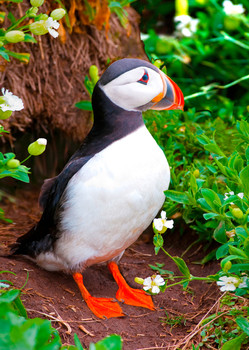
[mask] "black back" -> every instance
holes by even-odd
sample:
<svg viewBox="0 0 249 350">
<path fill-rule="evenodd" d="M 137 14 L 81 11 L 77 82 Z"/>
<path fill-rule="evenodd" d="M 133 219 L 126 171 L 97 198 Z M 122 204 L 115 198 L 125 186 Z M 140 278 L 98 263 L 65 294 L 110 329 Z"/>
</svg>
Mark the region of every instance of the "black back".
<svg viewBox="0 0 249 350">
<path fill-rule="evenodd" d="M 59 238 L 60 234 L 58 227 L 60 217 L 63 213 L 61 207 L 63 200 L 63 194 L 65 193 L 67 185 L 70 180 L 95 154 L 100 152 L 111 144 L 127 135 L 143 125 L 143 121 L 141 112 L 131 111 L 124 110 L 110 101 L 104 93 L 100 86 L 102 82 L 102 77 L 95 87 L 92 98 L 92 102 L 94 115 L 94 124 L 89 134 L 80 147 L 70 159 L 60 174 L 52 179 L 46 180 L 42 188 L 39 202 L 44 210 L 40 221 L 26 234 L 18 238 L 16 243 L 12 248 L 13 254 L 18 254 L 27 255 L 34 257 L 43 252 L 52 250 L 55 241 Z"/>
</svg>

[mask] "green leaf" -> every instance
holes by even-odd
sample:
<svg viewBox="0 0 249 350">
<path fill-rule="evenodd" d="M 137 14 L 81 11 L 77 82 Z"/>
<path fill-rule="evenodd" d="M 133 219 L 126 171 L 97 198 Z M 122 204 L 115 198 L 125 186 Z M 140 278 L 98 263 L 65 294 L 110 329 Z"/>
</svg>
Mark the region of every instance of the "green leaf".
<svg viewBox="0 0 249 350">
<path fill-rule="evenodd" d="M 37 41 L 33 36 L 29 34 L 25 34 L 24 38 L 24 42 L 28 42 L 37 43 Z"/>
<path fill-rule="evenodd" d="M 157 271 L 160 275 L 164 275 L 166 274 L 170 275 L 174 275 L 174 272 L 167 270 L 166 270 L 162 268 L 165 264 L 160 264 L 156 263 L 157 266 L 154 266 L 150 264 L 148 265 L 152 270 Z"/>
<path fill-rule="evenodd" d="M 219 197 L 214 191 L 210 189 L 205 188 L 200 190 L 204 198 L 209 206 L 216 211 L 218 211 L 219 207 L 221 206 L 221 202 Z"/>
<path fill-rule="evenodd" d="M 246 338 L 246 335 L 243 333 L 235 338 L 228 341 L 222 346 L 221 350 L 240 350 L 243 342 Z"/>
<path fill-rule="evenodd" d="M 197 201 L 198 205 L 199 203 L 201 207 L 206 210 L 211 210 L 213 209 L 209 206 L 204 198 L 199 198 Z"/>
<path fill-rule="evenodd" d="M 214 166 L 206 164 L 206 168 L 211 172 L 214 174 L 215 173 L 217 173 L 217 170 Z"/>
<path fill-rule="evenodd" d="M 224 201 L 222 205 L 224 208 L 224 206 L 233 202 L 240 201 L 240 198 L 236 195 L 232 195 L 230 196 L 225 200 Z"/>
<path fill-rule="evenodd" d="M 16 289 L 12 289 L 12 290 L 7 291 L 1 294 L 0 297 L 0 303 L 9 303 L 13 301 L 19 296 L 20 292 L 20 291 Z"/>
<path fill-rule="evenodd" d="M 208 262 L 215 259 L 216 257 L 216 249 L 214 249 L 203 258 L 202 258 L 200 262 L 198 262 L 199 264 L 204 265 Z"/>
<path fill-rule="evenodd" d="M 213 236 L 216 241 L 223 244 L 226 243 L 227 243 L 226 229 L 225 222 L 223 221 L 221 221 L 214 231 L 214 232 Z"/>
<path fill-rule="evenodd" d="M 28 63 L 30 58 L 30 54 L 28 53 L 18 53 L 7 50 L 6 51 L 8 54 L 9 55 L 21 61 L 21 62 Z"/>
<path fill-rule="evenodd" d="M 75 105 L 75 107 L 79 108 L 80 109 L 88 111 L 92 111 L 92 105 L 90 101 L 79 101 L 81 102 L 77 102 Z"/>
<path fill-rule="evenodd" d="M 238 255 L 230 255 L 226 257 L 227 258 L 222 259 L 221 264 L 222 269 L 223 269 L 225 265 L 228 261 L 237 260 L 247 260 L 247 259 L 242 257 Z M 249 264 L 236 264 L 237 266 L 240 265 L 248 265 L 249 267 Z M 230 270 L 229 268 L 230 272 L 232 272 L 233 265 Z"/>
<path fill-rule="evenodd" d="M 98 350 L 121 350 L 122 348 L 122 340 L 120 336 L 118 335 L 113 334 L 100 341 L 95 344 L 95 349 Z"/>
<path fill-rule="evenodd" d="M 165 196 L 170 199 L 176 202 L 184 204 L 189 204 L 190 202 L 189 198 L 185 193 L 179 192 L 178 191 L 168 190 L 169 191 L 165 191 Z"/>
<path fill-rule="evenodd" d="M 223 152 L 221 150 L 219 146 L 215 143 L 210 143 L 205 145 L 204 144 L 204 148 L 211 153 L 213 153 L 221 156 L 225 156 Z"/>
<path fill-rule="evenodd" d="M 13 24 L 17 22 L 16 18 L 15 17 L 12 13 L 13 12 L 9 12 L 7 17 L 11 22 L 11 24 Z M 20 2 L 23 0 L 19 1 L 12 1 L 15 2 Z"/>
<path fill-rule="evenodd" d="M 227 255 L 227 254 L 229 250 L 229 244 L 231 243 L 227 243 L 222 245 L 217 249 L 216 254 L 216 258 L 218 261 L 221 257 L 222 258 Z"/>
<path fill-rule="evenodd" d="M 74 341 L 76 346 L 78 350 L 84 350 L 78 337 L 76 333 L 74 335 Z"/>
<path fill-rule="evenodd" d="M 8 172 L 11 173 L 7 176 L 9 176 L 23 182 L 28 183 L 29 183 L 29 177 L 27 173 L 22 171 L 15 171 L 14 173 Z"/>
<path fill-rule="evenodd" d="M 237 235 L 241 236 L 245 238 L 249 237 L 248 236 L 246 230 L 242 227 L 236 227 L 235 230 Z"/>
<path fill-rule="evenodd" d="M 248 272 L 249 268 L 249 263 L 244 263 L 246 264 L 236 264 L 231 267 L 229 271 L 231 273 L 236 272 L 234 273 L 239 273 L 240 271 L 244 271 Z"/>
<path fill-rule="evenodd" d="M 13 305 L 16 310 L 17 310 L 19 315 L 25 318 L 29 317 L 27 315 L 27 314 L 26 310 L 20 298 L 20 296 L 19 296 L 13 301 Z"/>
<path fill-rule="evenodd" d="M 91 96 L 93 92 L 94 86 L 92 82 L 88 77 L 89 76 L 85 76 L 84 83 L 85 86 L 90 96 Z"/>
<path fill-rule="evenodd" d="M 249 161 L 249 145 L 246 149 L 245 154 L 245 155 L 248 163 Z"/>
<path fill-rule="evenodd" d="M 236 322 L 238 325 L 243 331 L 244 332 L 248 335 L 246 336 L 249 336 L 249 322 L 243 317 L 237 317 L 236 320 Z"/>
<path fill-rule="evenodd" d="M 190 174 L 190 186 L 193 192 L 194 197 L 196 193 L 197 193 L 198 189 L 196 178 L 193 174 Z"/>
<path fill-rule="evenodd" d="M 249 165 L 248 165 L 240 172 L 239 176 L 241 181 L 244 188 L 244 191 L 243 192 L 247 195 L 249 195 L 249 180 L 248 182 L 249 176 Z"/>
<path fill-rule="evenodd" d="M 216 217 L 216 218 L 220 216 L 219 214 L 215 213 L 204 213 L 203 216 L 205 219 L 206 220 L 208 220 Z"/>
<path fill-rule="evenodd" d="M 4 47 L 0 47 L 0 56 L 2 56 L 5 60 L 9 62 L 10 60 L 9 56 L 6 52 L 5 48 Z"/>
<path fill-rule="evenodd" d="M 185 262 L 182 258 L 178 257 L 173 257 L 173 259 L 177 266 L 179 270 L 182 274 L 188 278 L 190 278 L 190 272 Z"/>
<path fill-rule="evenodd" d="M 249 259 L 249 237 L 247 237 L 244 242 L 243 245 L 243 249 Z"/>
<path fill-rule="evenodd" d="M 249 260 L 247 255 L 243 250 L 231 245 L 230 247 L 229 245 L 229 250 L 230 254 L 236 255 L 240 256 Z"/>
<path fill-rule="evenodd" d="M 153 238 L 153 242 L 155 246 L 156 247 L 162 248 L 160 247 L 162 247 L 164 242 L 163 238 L 161 234 L 155 234 Z"/>
</svg>

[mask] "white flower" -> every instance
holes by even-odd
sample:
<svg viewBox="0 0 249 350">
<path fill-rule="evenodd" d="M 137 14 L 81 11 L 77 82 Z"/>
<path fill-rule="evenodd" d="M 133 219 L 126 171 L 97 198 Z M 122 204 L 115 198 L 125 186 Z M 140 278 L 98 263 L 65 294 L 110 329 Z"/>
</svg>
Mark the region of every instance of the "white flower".
<svg viewBox="0 0 249 350">
<path fill-rule="evenodd" d="M 248 289 L 247 283 L 249 279 L 248 277 L 244 277 L 243 276 L 242 281 L 239 285 L 238 288 L 247 288 Z"/>
<path fill-rule="evenodd" d="M 55 38 L 57 38 L 59 34 L 56 30 L 59 28 L 60 24 L 55 20 L 54 21 L 52 17 L 50 17 L 46 20 L 45 25 L 50 35 L 54 37 Z"/>
<path fill-rule="evenodd" d="M 231 277 L 223 276 L 219 278 L 219 281 L 217 281 L 217 285 L 220 286 L 220 289 L 222 292 L 227 291 L 235 291 L 240 281 L 238 278 L 234 277 Z"/>
<path fill-rule="evenodd" d="M 223 8 L 226 15 L 234 15 L 243 14 L 245 10 L 243 7 L 243 5 L 241 4 L 234 5 L 230 0 L 225 0 L 223 3 Z"/>
<path fill-rule="evenodd" d="M 1 90 L 3 95 L 4 96 L 0 97 L 0 108 L 3 112 L 10 111 L 19 111 L 23 109 L 24 107 L 22 100 L 22 99 L 12 94 L 14 93 L 10 92 L 9 91 L 9 90 L 2 88 Z"/>
<path fill-rule="evenodd" d="M 150 36 L 148 34 L 144 33 L 140 33 L 140 39 L 143 41 L 147 40 Z"/>
<path fill-rule="evenodd" d="M 228 199 L 229 197 L 230 196 L 234 195 L 234 192 L 232 191 L 229 192 L 224 194 L 224 200 Z M 237 196 L 242 199 L 243 199 L 244 195 L 244 193 L 238 193 Z M 230 204 L 234 204 L 232 201 Z"/>
<path fill-rule="evenodd" d="M 11 286 L 5 283 L 1 282 L 0 283 L 0 288 L 7 288 Z"/>
<path fill-rule="evenodd" d="M 185 37 L 190 37 L 197 31 L 197 27 L 199 22 L 199 19 L 195 19 L 188 15 L 181 15 L 174 17 L 174 21 L 179 23 L 176 24 L 176 34 L 178 34 Z"/>
<path fill-rule="evenodd" d="M 47 139 L 43 138 L 39 138 L 39 140 L 38 138 L 36 142 L 39 144 L 37 145 L 41 145 L 46 146 L 47 144 Z"/>
<path fill-rule="evenodd" d="M 152 277 L 148 277 L 144 279 L 143 285 L 143 289 L 146 291 L 149 291 L 154 294 L 158 294 L 160 291 L 160 290 L 159 286 L 163 286 L 165 283 L 164 279 L 159 275 L 153 275 Z"/>
<path fill-rule="evenodd" d="M 174 224 L 174 221 L 172 220 L 167 220 L 166 213 L 167 212 L 163 211 L 161 213 L 161 218 L 158 218 L 153 220 L 154 228 L 159 232 L 163 233 L 165 232 L 167 228 L 172 229 Z"/>
</svg>

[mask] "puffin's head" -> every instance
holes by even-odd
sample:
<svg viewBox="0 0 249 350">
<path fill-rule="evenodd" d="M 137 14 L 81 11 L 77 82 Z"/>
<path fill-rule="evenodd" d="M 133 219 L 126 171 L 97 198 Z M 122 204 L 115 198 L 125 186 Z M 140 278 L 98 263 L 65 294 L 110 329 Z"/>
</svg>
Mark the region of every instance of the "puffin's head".
<svg viewBox="0 0 249 350">
<path fill-rule="evenodd" d="M 144 111 L 148 109 L 163 110 L 183 109 L 184 103 L 184 97 L 179 87 L 166 75 L 162 71 L 152 64 L 143 60 L 126 58 L 117 61 L 110 65 L 99 80 L 98 85 L 112 102 L 123 109 L 131 111 Z"/>
</svg>

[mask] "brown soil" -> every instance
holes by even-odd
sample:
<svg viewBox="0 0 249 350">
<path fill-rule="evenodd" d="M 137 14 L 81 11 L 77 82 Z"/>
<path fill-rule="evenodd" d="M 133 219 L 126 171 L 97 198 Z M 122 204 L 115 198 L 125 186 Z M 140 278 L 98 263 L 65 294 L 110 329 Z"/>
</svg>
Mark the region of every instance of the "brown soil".
<svg viewBox="0 0 249 350">
<path fill-rule="evenodd" d="M 0 257 L 0 270 L 7 270 L 15 272 L 17 276 L 9 275 L 5 276 L 14 283 L 15 287 L 21 287 L 25 282 L 28 272 L 29 276 L 22 299 L 30 317 L 39 317 L 51 319 L 54 327 L 59 330 L 64 344 L 73 344 L 73 334 L 77 333 L 85 349 L 92 342 L 96 342 L 108 335 L 115 333 L 122 336 L 124 350 L 153 349 L 172 349 L 181 348 L 187 343 L 179 344 L 197 324 L 218 298 L 219 292 L 214 284 L 210 285 L 200 282 L 192 283 L 188 292 L 182 290 L 180 286 L 169 288 L 165 292 L 153 297 L 156 310 L 152 311 L 137 307 L 122 305 L 123 312 L 127 315 L 123 318 L 104 320 L 97 319 L 86 306 L 72 277 L 61 273 L 53 273 L 41 269 L 31 262 L 20 258 L 13 259 Z M 2 249 L 6 250 L 7 245 L 29 229 L 40 217 L 40 211 L 37 204 L 38 191 L 22 191 L 17 192 L 17 197 L 14 203 L 5 199 L 0 203 L 0 207 L 4 209 L 7 217 L 13 219 L 13 224 L 2 223 L 0 228 L 1 238 L 0 244 Z M 129 284 L 133 287 L 138 287 L 133 278 L 137 276 L 144 278 L 153 274 L 148 264 L 165 263 L 164 268 L 178 273 L 175 264 L 161 252 L 155 256 L 150 232 L 146 232 L 140 239 L 125 252 L 120 264 L 121 271 Z M 107 267 L 103 265 L 90 267 L 84 272 L 84 280 L 87 287 L 94 296 L 114 297 L 117 287 Z M 204 254 L 196 247 L 184 257 L 193 275 L 205 276 L 216 272 L 219 268 L 215 262 L 202 266 L 190 262 L 199 260 Z M 170 254 L 180 256 L 189 245 L 193 238 L 190 233 L 180 237 L 176 232 L 167 235 L 165 248 Z M 175 325 L 165 323 L 167 314 L 172 319 L 182 317 L 181 322 Z M 192 339 L 185 349 L 191 349 Z M 195 338 L 195 344 L 199 340 Z"/>
</svg>

